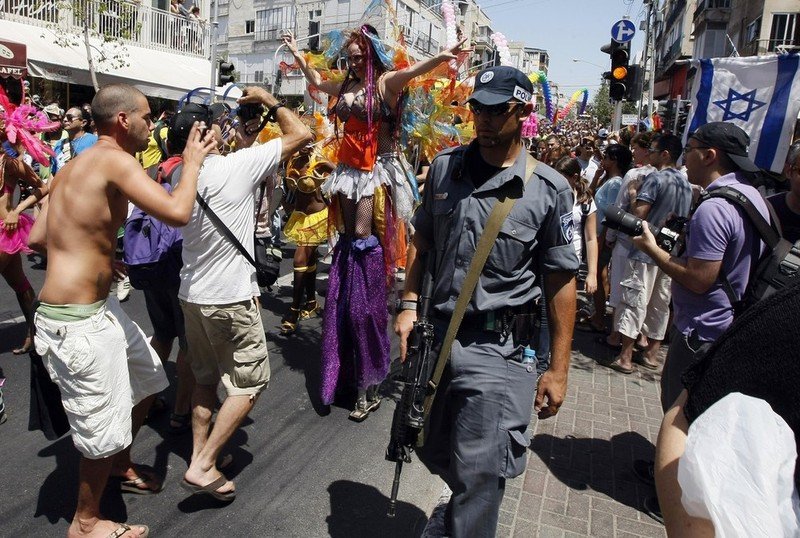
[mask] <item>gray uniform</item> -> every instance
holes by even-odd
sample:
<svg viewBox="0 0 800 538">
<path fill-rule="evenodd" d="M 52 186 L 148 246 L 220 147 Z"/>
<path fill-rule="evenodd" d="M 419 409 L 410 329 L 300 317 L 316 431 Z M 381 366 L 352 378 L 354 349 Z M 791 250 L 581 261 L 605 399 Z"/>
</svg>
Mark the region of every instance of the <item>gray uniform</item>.
<svg viewBox="0 0 800 538">
<path fill-rule="evenodd" d="M 432 472 L 441 476 L 454 492 L 450 509 L 453 537 L 494 536 L 506 478 L 518 476 L 525 468 L 529 435 L 527 431 L 531 416 L 537 378 L 535 366 L 521 364 L 518 360 L 527 341 L 516 341 L 513 334 L 480 330 L 480 321 L 490 312 L 527 305 L 541 295 L 538 276 L 540 272 L 576 271 L 579 264 L 571 242 L 573 193 L 563 176 L 541 163 L 526 186 L 523 182 L 527 155 L 522 151 L 514 164 L 475 188 L 464 165 L 466 146 L 443 151 L 432 162 L 423 201 L 413 219 L 416 232 L 434 246 L 437 262 L 432 306 L 437 342 L 441 342 L 487 218 L 499 195 L 520 196 L 503 225 L 480 278 L 439 387 L 426 429 L 426 442 L 418 454 Z"/>
</svg>

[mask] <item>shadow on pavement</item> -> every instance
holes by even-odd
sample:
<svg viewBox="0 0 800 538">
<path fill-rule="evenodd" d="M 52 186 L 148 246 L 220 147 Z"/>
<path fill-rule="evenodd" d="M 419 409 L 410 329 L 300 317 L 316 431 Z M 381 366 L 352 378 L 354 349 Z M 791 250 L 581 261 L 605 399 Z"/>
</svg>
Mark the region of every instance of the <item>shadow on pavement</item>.
<svg viewBox="0 0 800 538">
<path fill-rule="evenodd" d="M 633 473 L 632 464 L 635 459 L 654 459 L 655 446 L 643 436 L 635 432 L 624 432 L 614 436 L 609 440 L 568 436 L 560 438 L 547 434 L 541 434 L 534 437 L 531 444 L 531 449 L 544 462 L 555 477 L 569 488 L 582 491 L 590 489 L 606 495 L 620 503 L 641 511 L 644 499 L 654 493 L 653 487 L 640 482 Z"/>
<path fill-rule="evenodd" d="M 332 483 L 328 488 L 331 506 L 331 513 L 326 519 L 329 535 L 333 538 L 371 538 L 377 536 L 384 538 L 404 538 L 420 536 L 425 527 L 427 520 L 426 514 L 416 506 L 399 501 L 397 505 L 396 516 L 390 519 L 386 514 L 389 500 L 375 487 L 344 480 L 339 480 Z"/>
</svg>

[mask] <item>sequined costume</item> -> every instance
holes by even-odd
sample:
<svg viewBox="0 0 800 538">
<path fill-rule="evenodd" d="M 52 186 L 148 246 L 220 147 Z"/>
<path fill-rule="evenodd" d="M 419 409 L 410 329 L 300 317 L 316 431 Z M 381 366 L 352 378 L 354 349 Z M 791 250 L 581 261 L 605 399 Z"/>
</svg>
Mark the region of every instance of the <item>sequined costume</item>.
<svg viewBox="0 0 800 538">
<path fill-rule="evenodd" d="M 29 233 L 34 223 L 34 219 L 25 213 L 19 215 L 17 227 L 14 231 L 8 232 L 5 228 L 5 223 L 3 219 L 0 219 L 0 252 L 8 254 L 13 254 L 20 253 L 29 254 L 33 252 L 27 245 Z M 13 196 L 14 188 L 14 183 L 4 181 L 4 155 L 0 154 L 0 188 L 5 195 Z"/>
</svg>

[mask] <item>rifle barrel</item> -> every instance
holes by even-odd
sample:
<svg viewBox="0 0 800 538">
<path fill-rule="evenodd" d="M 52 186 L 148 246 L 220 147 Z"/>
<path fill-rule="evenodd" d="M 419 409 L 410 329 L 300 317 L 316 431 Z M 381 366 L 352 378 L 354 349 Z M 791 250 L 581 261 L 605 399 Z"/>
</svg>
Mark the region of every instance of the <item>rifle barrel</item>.
<svg viewBox="0 0 800 538">
<path fill-rule="evenodd" d="M 402 472 L 403 461 L 399 459 L 396 464 L 394 478 L 392 486 L 391 495 L 388 506 L 387 513 L 388 517 L 395 517 L 396 513 L 396 509 L 397 499 L 400 481 L 400 477 Z"/>
</svg>

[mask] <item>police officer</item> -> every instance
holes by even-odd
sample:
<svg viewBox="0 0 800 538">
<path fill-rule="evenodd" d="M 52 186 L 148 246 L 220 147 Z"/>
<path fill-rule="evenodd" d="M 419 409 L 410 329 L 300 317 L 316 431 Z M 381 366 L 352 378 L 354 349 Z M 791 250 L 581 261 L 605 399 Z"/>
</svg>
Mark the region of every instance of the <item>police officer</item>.
<svg viewBox="0 0 800 538">
<path fill-rule="evenodd" d="M 539 379 L 535 405 L 540 419 L 554 416 L 565 398 L 576 303 L 575 273 L 579 265 L 572 243 L 573 194 L 565 178 L 540 162 L 526 184 L 526 153 L 521 137 L 522 124 L 532 112 L 532 84 L 521 71 L 503 65 L 479 72 L 469 103 L 475 118 L 476 138 L 470 145 L 444 150 L 432 161 L 423 200 L 414 217 L 415 234 L 409 256 L 407 279 L 395 325 L 401 344 L 401 356 L 405 358 L 406 340 L 416 318 L 415 307 L 424 266 L 421 255 L 427 252 L 436 256 L 432 302 L 436 339 L 439 347 L 493 204 L 509 195 L 517 200 L 498 234 L 466 312 L 436 394 L 426 428 L 426 441 L 418 456 L 433 473 L 440 475 L 454 492 L 445 516 L 449 531 L 453 537 L 494 536 L 506 479 L 520 475 L 525 468 L 529 436 L 528 429 L 537 387 L 536 367 L 522 363 L 522 351 L 530 342 L 529 328 L 531 323 L 525 312 L 535 311 L 532 305 L 542 294 L 542 281 L 550 315 L 552 363 Z"/>
</svg>

